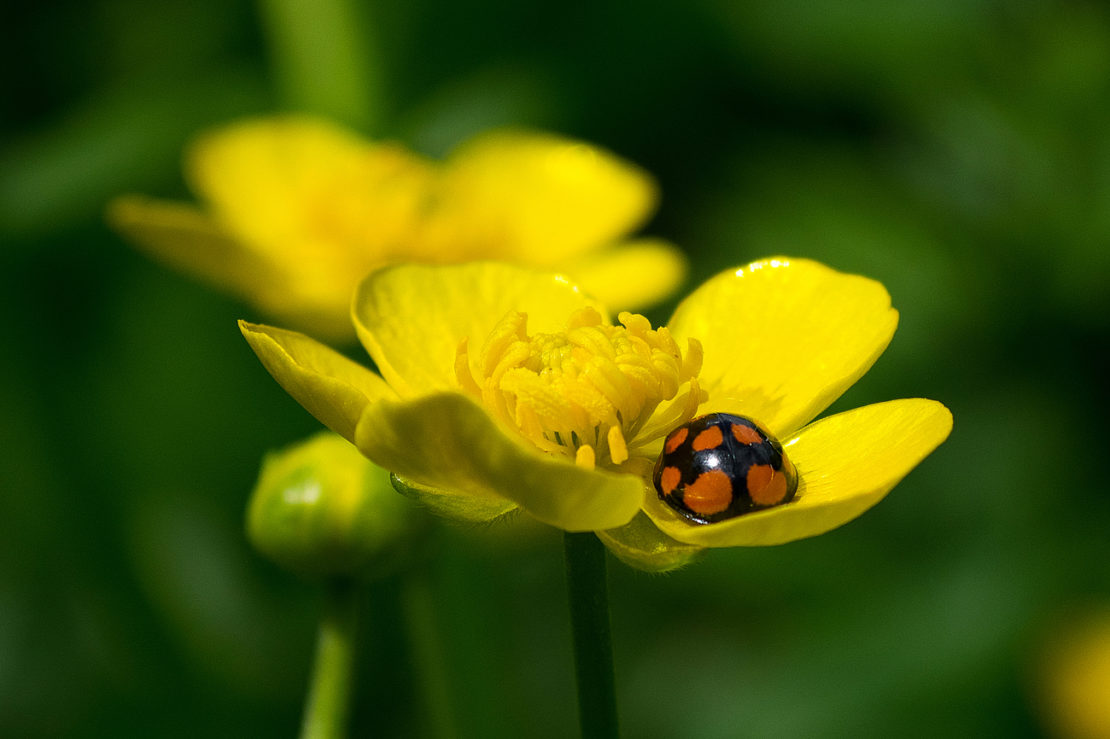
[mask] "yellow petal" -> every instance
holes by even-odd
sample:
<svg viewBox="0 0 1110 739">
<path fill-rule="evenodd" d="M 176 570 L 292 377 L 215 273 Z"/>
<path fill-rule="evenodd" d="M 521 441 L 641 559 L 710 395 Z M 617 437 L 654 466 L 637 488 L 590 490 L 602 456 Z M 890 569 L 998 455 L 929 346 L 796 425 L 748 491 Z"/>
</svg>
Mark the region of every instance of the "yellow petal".
<svg viewBox="0 0 1110 739">
<path fill-rule="evenodd" d="M 527 314 L 529 333 L 562 331 L 569 316 L 581 307 L 594 304 L 565 278 L 498 263 L 470 263 L 461 265 L 434 267 L 413 264 L 399 265 L 374 272 L 358 288 L 352 310 L 358 335 L 388 382 L 403 395 L 458 387 L 455 377 L 455 352 L 463 339 L 468 337 L 472 356 L 476 356 L 490 331 L 511 309 Z"/>
<path fill-rule="evenodd" d="M 632 521 L 622 527 L 597 532 L 598 536 L 610 551 L 623 562 L 638 569 L 651 572 L 666 572 L 682 567 L 694 560 L 704 548 L 678 542 L 660 531 L 647 516 L 640 512 Z"/>
<path fill-rule="evenodd" d="M 396 145 L 373 143 L 322 119 L 289 115 L 245 120 L 210 131 L 198 138 L 187 152 L 185 168 L 190 185 L 223 224 L 251 247 L 287 263 L 310 263 L 315 270 L 345 284 L 345 301 L 358 279 L 379 264 L 407 255 L 408 242 L 427 200 L 435 176 L 432 164 Z"/>
<path fill-rule="evenodd" d="M 820 534 L 851 521 L 882 499 L 905 475 L 947 438 L 952 426 L 952 414 L 939 402 L 923 399 L 902 399 L 863 407 L 817 421 L 784 441 L 784 450 L 799 472 L 798 496 L 791 503 L 708 525 L 691 524 L 653 496 L 648 496 L 645 511 L 665 533 L 680 541 L 706 547 L 775 545 Z"/>
<path fill-rule="evenodd" d="M 302 334 L 277 328 L 240 321 L 240 330 L 265 367 L 284 389 L 326 426 L 350 441 L 354 440 L 356 425 L 364 409 L 370 401 L 396 396 L 383 380 L 368 369 L 350 360 L 324 345 Z"/>
<path fill-rule="evenodd" d="M 304 276 L 314 265 L 275 262 L 270 256 L 250 248 L 206 214 L 190 204 L 135 196 L 122 196 L 109 205 L 107 216 L 109 223 L 142 250 L 172 267 L 191 274 L 237 295 L 269 314 L 314 332 L 339 339 L 349 339 L 354 335 L 349 316 L 349 296 L 357 281 L 346 276 L 346 291 L 333 280 L 314 289 L 319 281 L 305 280 Z"/>
<path fill-rule="evenodd" d="M 114 199 L 107 208 L 108 223 L 127 237 L 135 245 L 174 268 L 193 274 L 252 299 L 263 292 L 275 276 L 269 264 L 251 252 L 195 206 L 185 203 L 128 195 Z"/>
<path fill-rule="evenodd" d="M 589 254 L 566 265 L 566 269 L 584 291 L 606 305 L 616 309 L 635 311 L 652 305 L 671 295 L 684 281 L 687 271 L 687 260 L 679 249 L 665 241 L 653 239 L 644 239 L 624 243 L 594 254 Z"/>
<path fill-rule="evenodd" d="M 708 393 L 706 410 L 733 412 L 755 418 L 781 439 L 820 413 L 869 369 L 891 340 L 899 318 L 884 287 L 873 279 L 841 273 L 811 260 L 778 258 L 755 262 L 737 270 L 724 272 L 709 280 L 681 303 L 668 325 L 677 338 L 693 337 L 701 340 L 705 355 L 699 382 Z"/>
<path fill-rule="evenodd" d="M 218 217 L 237 233 L 256 242 L 270 244 L 301 231 L 305 196 L 331 178 L 338 178 L 371 150 L 370 145 L 353 134 L 323 120 L 304 116 L 279 116 L 248 119 L 207 131 L 196 139 L 186 152 L 185 173 L 191 189 L 211 207 Z"/>
<path fill-rule="evenodd" d="M 382 400 L 367 406 L 356 432 L 356 445 L 374 462 L 419 485 L 476 497 L 485 501 L 511 501 L 542 522 L 569 531 L 588 531 L 625 525 L 637 512 L 643 497 L 643 481 L 637 476 L 581 468 L 568 458 L 546 454 L 507 433 L 474 400 L 457 393 L 440 393 L 406 401 Z"/>
<path fill-rule="evenodd" d="M 438 244 L 459 258 L 498 258 L 524 263 L 552 265 L 610 244 L 639 225 L 654 208 L 657 197 L 655 184 L 644 171 L 600 148 L 552 135 L 503 130 L 479 136 L 454 151 L 444 166 L 438 207 L 431 214 L 424 237 L 432 251 Z"/>
</svg>

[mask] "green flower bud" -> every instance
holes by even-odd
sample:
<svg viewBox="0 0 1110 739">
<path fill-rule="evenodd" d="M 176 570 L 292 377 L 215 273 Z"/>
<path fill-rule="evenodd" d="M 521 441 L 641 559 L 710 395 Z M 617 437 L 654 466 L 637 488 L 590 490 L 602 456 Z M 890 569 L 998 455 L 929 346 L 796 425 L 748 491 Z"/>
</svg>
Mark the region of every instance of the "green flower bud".
<svg viewBox="0 0 1110 739">
<path fill-rule="evenodd" d="M 247 535 L 254 547 L 272 560 L 292 570 L 316 576 L 357 575 L 387 568 L 403 556 L 422 519 L 412 503 L 394 491 L 388 472 L 365 459 L 349 442 L 334 433 L 324 432 L 285 449 L 267 454 L 247 510 Z"/>
</svg>

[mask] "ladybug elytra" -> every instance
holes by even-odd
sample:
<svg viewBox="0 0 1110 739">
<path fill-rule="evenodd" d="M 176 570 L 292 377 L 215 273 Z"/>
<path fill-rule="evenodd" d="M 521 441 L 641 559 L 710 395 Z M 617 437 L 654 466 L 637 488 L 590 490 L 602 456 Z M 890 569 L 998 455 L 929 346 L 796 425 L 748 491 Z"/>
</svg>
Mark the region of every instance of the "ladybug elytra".
<svg viewBox="0 0 1110 739">
<path fill-rule="evenodd" d="M 696 418 L 672 431 L 666 438 L 663 450 L 655 466 L 653 479 L 660 498 L 685 518 L 697 523 L 712 523 L 792 501 L 797 491 L 798 479 L 794 466 L 787 458 L 780 443 L 752 420 L 742 416 L 714 413 Z"/>
</svg>

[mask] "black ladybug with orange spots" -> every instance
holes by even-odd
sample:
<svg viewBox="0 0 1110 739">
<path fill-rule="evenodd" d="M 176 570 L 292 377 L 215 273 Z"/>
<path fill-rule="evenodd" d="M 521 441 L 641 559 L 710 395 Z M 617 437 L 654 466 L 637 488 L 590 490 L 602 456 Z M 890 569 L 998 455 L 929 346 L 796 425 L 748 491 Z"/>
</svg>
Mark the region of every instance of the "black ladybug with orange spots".
<svg viewBox="0 0 1110 739">
<path fill-rule="evenodd" d="M 655 466 L 654 483 L 660 498 L 685 518 L 697 523 L 712 523 L 789 502 L 796 494 L 798 482 L 796 470 L 786 456 L 780 443 L 753 421 L 745 417 L 722 413 L 714 413 L 696 418 L 671 432 L 665 440 L 664 449 Z"/>
</svg>

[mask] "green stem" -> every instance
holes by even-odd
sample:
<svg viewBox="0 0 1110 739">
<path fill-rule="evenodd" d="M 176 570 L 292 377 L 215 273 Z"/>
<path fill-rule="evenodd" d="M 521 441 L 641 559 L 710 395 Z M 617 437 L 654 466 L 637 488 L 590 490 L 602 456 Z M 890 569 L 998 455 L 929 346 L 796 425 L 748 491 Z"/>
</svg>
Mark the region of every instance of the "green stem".
<svg viewBox="0 0 1110 739">
<path fill-rule="evenodd" d="M 565 556 L 578 692 L 580 729 L 583 739 L 613 739 L 618 736 L 618 728 L 607 591 L 605 547 L 593 533 L 567 533 L 565 535 Z"/>
<path fill-rule="evenodd" d="M 280 85 L 284 104 L 295 110 L 328 116 L 373 134 L 382 114 L 381 66 L 367 4 L 346 0 L 259 0 L 259 8 L 267 33 L 271 54 L 271 62 Z"/>
<path fill-rule="evenodd" d="M 444 666 L 443 647 L 436 622 L 435 599 L 426 572 L 421 569 L 406 573 L 402 587 L 402 601 L 408 633 L 410 650 L 413 657 L 421 703 L 422 728 L 426 735 L 440 739 L 449 739 L 455 736 L 449 682 Z"/>
<path fill-rule="evenodd" d="M 353 579 L 342 579 L 327 583 L 326 595 L 317 644 L 317 648 L 301 733 L 302 739 L 339 739 L 346 736 L 353 676 L 359 588 Z"/>
</svg>

